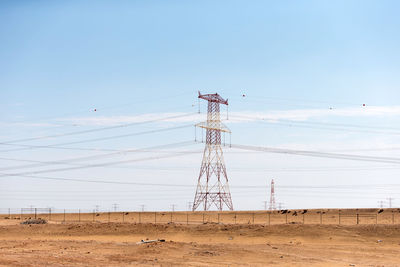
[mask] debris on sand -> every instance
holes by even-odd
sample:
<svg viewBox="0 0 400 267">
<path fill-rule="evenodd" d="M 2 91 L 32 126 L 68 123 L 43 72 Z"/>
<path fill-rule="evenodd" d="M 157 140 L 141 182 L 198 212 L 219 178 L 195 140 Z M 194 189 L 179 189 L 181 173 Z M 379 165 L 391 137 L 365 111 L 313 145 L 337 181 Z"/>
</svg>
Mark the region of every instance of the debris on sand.
<svg viewBox="0 0 400 267">
<path fill-rule="evenodd" d="M 165 239 L 159 239 L 155 240 L 140 240 L 142 241 L 135 243 L 138 244 L 145 244 L 150 243 L 161 242 L 165 242 Z"/>
<path fill-rule="evenodd" d="M 47 221 L 43 219 L 29 219 L 23 222 L 21 222 L 21 224 L 25 224 L 29 225 L 34 224 L 47 224 Z"/>
<path fill-rule="evenodd" d="M 203 251 L 197 252 L 193 255 L 200 256 L 218 256 L 219 254 L 218 252 L 205 250 Z"/>
</svg>

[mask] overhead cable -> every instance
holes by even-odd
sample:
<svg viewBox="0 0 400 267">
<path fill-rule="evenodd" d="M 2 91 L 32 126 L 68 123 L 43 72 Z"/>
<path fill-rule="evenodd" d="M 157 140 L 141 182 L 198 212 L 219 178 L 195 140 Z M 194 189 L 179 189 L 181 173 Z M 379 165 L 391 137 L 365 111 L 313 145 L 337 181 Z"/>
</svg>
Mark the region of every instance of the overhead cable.
<svg viewBox="0 0 400 267">
<path fill-rule="evenodd" d="M 350 160 L 364 161 L 375 162 L 387 163 L 396 164 L 400 164 L 400 158 L 386 157 L 378 157 L 366 156 L 356 155 L 342 154 L 323 152 L 312 151 L 287 149 L 275 148 L 268 147 L 254 146 L 247 145 L 231 144 L 231 147 L 239 149 L 261 151 L 270 153 L 285 154 L 297 155 L 314 157 L 327 158 L 341 159 Z"/>
<path fill-rule="evenodd" d="M 176 115 L 167 117 L 149 120 L 129 123 L 112 126 L 110 126 L 98 128 L 88 130 L 78 131 L 66 133 L 57 134 L 44 136 L 40 136 L 28 138 L 5 141 L 1 142 L 0 144 L 4 145 L 9 144 L 29 141 L 45 139 L 61 137 L 75 135 L 83 134 L 101 131 L 120 128 L 132 126 L 137 125 L 145 124 L 162 121 L 191 116 L 198 113 L 186 113 L 184 114 Z"/>
<path fill-rule="evenodd" d="M 122 164 L 136 162 L 144 161 L 161 159 L 175 157 L 189 154 L 200 153 L 197 151 L 187 151 L 189 152 L 169 155 L 156 156 L 144 158 L 125 160 L 101 163 L 85 165 L 81 165 L 73 167 L 68 167 L 53 169 L 41 170 L 35 171 L 31 171 L 20 173 L 6 173 L 0 174 L 0 177 L 9 176 L 16 176 L 27 175 L 44 173 L 55 172 L 60 172 L 74 170 L 90 168 L 94 168 Z"/>
<path fill-rule="evenodd" d="M 161 145 L 153 146 L 145 148 L 131 149 L 123 150 L 119 150 L 115 152 L 103 154 L 79 157 L 61 160 L 55 161 L 44 161 L 25 159 L 20 159 L 8 158 L 0 157 L 1 160 L 6 160 L 22 162 L 30 162 L 35 164 L 22 165 L 7 167 L 0 168 L 0 171 L 16 169 L 28 168 L 46 166 L 44 165 L 70 164 L 71 162 L 92 160 L 105 158 L 113 156 L 141 152 L 150 152 L 155 149 L 159 149 L 172 148 L 191 145 L 196 143 L 193 141 L 183 141 L 185 142 L 180 142 Z"/>
<path fill-rule="evenodd" d="M 191 123 L 190 125 L 186 124 L 188 125 L 177 126 L 164 128 L 145 131 L 132 133 L 130 134 L 117 135 L 105 137 L 89 139 L 81 140 L 77 141 L 60 143 L 51 145 L 45 145 L 37 146 L 21 144 L 10 144 L 0 143 L 0 144 L 16 146 L 23 147 L 23 148 L 12 149 L 6 150 L 0 150 L 0 152 L 8 152 L 25 150 L 29 150 L 37 148 L 37 149 L 44 148 L 49 149 L 47 148 L 54 149 L 66 149 L 61 146 L 69 145 L 85 143 L 102 141 L 127 137 L 136 136 L 155 133 L 168 131 L 185 128 L 192 127 L 194 126 Z M 74 148 L 70 148 L 68 149 L 72 149 Z M 82 149 L 77 149 L 80 150 Z"/>
</svg>

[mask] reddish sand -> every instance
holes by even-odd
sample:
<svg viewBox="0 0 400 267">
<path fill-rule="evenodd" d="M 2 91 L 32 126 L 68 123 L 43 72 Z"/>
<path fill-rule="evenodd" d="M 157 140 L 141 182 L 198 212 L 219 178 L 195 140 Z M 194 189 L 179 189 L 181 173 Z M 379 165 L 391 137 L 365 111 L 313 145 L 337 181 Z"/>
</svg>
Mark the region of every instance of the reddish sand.
<svg viewBox="0 0 400 267">
<path fill-rule="evenodd" d="M 400 225 L 321 225 L 315 224 L 243 225 L 202 224 L 198 225 L 114 223 L 50 223 L 46 225 L 20 225 L 18 220 L 0 220 L 0 266 L 387 266 L 400 266 Z M 141 239 L 166 239 L 164 243 L 137 244 Z"/>
</svg>

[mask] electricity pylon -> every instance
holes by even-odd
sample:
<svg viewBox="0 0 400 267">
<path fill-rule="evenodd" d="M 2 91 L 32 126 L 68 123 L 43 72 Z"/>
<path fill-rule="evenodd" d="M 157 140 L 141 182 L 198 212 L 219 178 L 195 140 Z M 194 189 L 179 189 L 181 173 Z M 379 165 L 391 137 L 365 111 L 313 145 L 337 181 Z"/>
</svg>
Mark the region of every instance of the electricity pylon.
<svg viewBox="0 0 400 267">
<path fill-rule="evenodd" d="M 394 200 L 394 198 L 391 197 L 387 198 L 387 199 L 389 203 L 389 208 L 392 208 L 392 200 Z"/>
<path fill-rule="evenodd" d="M 203 99 L 208 101 L 208 106 L 207 121 L 198 124 L 195 126 L 206 129 L 206 142 L 195 195 L 192 210 L 195 211 L 202 203 L 204 210 L 208 210 L 214 205 L 218 210 L 222 210 L 225 205 L 229 210 L 233 210 L 233 206 L 228 183 L 228 178 L 223 156 L 223 152 L 221 146 L 221 132 L 226 133 L 230 133 L 230 131 L 220 120 L 220 104 L 228 105 L 228 101 L 224 99 L 216 93 L 203 95 L 199 92 L 198 98 Z"/>
<path fill-rule="evenodd" d="M 271 180 L 271 184 L 270 201 L 269 210 L 275 210 L 276 208 L 275 197 L 274 180 L 274 179 Z"/>
</svg>

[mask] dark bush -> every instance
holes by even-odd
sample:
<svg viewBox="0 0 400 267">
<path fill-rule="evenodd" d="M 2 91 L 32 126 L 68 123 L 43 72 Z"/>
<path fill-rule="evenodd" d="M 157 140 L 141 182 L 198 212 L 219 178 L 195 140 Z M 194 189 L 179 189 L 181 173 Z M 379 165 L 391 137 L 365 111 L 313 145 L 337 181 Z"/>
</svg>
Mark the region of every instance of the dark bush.
<svg viewBox="0 0 400 267">
<path fill-rule="evenodd" d="M 47 221 L 43 219 L 29 219 L 23 222 L 20 223 L 23 224 L 28 224 L 26 225 L 35 224 L 47 224 Z"/>
</svg>

